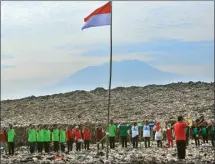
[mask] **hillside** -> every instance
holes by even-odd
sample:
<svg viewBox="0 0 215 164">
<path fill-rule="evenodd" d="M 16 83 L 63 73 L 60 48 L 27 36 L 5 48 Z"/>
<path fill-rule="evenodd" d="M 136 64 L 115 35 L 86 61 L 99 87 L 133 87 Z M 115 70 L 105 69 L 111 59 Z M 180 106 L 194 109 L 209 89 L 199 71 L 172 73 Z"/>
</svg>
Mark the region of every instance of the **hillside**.
<svg viewBox="0 0 215 164">
<path fill-rule="evenodd" d="M 166 85 L 151 85 L 144 87 L 126 87 L 128 88 L 119 87 L 111 90 L 111 109 L 110 113 L 111 117 L 118 117 L 117 122 L 124 120 L 151 119 L 155 119 L 155 118 L 168 120 L 169 119 L 175 119 L 180 114 L 190 118 L 196 118 L 203 114 L 208 119 L 212 119 L 214 116 L 214 83 L 192 82 L 187 83 L 174 83 Z M 108 91 L 102 88 L 98 88 L 89 92 L 85 91 L 77 91 L 52 95 L 36 97 L 32 96 L 27 98 L 16 100 L 9 100 L 1 101 L 1 125 L 3 126 L 12 123 L 16 125 L 28 125 L 29 123 L 38 124 L 71 124 L 88 121 L 92 123 L 96 123 L 101 122 L 106 123 L 107 115 Z"/>
</svg>

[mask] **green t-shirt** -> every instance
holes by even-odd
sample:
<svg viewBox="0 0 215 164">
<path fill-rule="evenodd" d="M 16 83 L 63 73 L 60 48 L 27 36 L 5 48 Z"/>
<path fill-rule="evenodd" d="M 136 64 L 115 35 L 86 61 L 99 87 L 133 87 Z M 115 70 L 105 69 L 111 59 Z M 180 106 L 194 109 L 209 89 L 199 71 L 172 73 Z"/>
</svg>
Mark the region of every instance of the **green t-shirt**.
<svg viewBox="0 0 215 164">
<path fill-rule="evenodd" d="M 41 129 L 37 131 L 37 142 L 44 142 L 44 131 L 45 130 Z"/>
<path fill-rule="evenodd" d="M 197 127 L 194 127 L 192 130 L 192 135 L 194 135 L 194 136 L 198 134 L 199 132 Z"/>
<path fill-rule="evenodd" d="M 34 129 L 29 129 L 28 132 L 28 142 L 36 142 L 36 130 Z"/>
<path fill-rule="evenodd" d="M 8 142 L 14 142 L 15 134 L 15 130 L 13 129 L 9 129 L 8 132 Z"/>
<path fill-rule="evenodd" d="M 51 141 L 51 134 L 50 130 L 44 130 L 44 141 L 47 142 Z"/>
<path fill-rule="evenodd" d="M 60 141 L 61 143 L 65 143 L 66 141 L 66 131 L 64 130 L 60 130 Z"/>
<path fill-rule="evenodd" d="M 207 131 L 206 127 L 202 127 L 201 130 L 202 135 L 205 136 L 207 135 Z"/>
<path fill-rule="evenodd" d="M 119 129 L 120 131 L 120 136 L 128 136 L 128 132 L 127 134 L 128 129 L 132 126 L 128 125 L 130 126 L 124 125 L 120 125 Z"/>
<path fill-rule="evenodd" d="M 113 123 L 113 125 L 109 124 L 109 137 L 115 137 L 116 135 L 116 127 Z"/>
<path fill-rule="evenodd" d="M 54 129 L 52 132 L 52 141 L 59 141 L 59 130 L 58 129 Z"/>
</svg>

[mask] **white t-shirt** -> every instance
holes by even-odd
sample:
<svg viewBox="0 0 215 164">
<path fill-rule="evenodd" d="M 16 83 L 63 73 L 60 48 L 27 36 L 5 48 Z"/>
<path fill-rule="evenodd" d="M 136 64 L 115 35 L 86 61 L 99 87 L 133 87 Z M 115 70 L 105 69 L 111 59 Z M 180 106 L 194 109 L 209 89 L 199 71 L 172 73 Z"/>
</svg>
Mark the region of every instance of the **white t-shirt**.
<svg viewBox="0 0 215 164">
<path fill-rule="evenodd" d="M 132 126 L 131 130 L 132 132 L 132 138 L 138 136 L 139 134 L 138 126 Z"/>
<path fill-rule="evenodd" d="M 144 125 L 143 128 L 143 137 L 150 137 L 150 126 L 148 125 Z"/>
</svg>

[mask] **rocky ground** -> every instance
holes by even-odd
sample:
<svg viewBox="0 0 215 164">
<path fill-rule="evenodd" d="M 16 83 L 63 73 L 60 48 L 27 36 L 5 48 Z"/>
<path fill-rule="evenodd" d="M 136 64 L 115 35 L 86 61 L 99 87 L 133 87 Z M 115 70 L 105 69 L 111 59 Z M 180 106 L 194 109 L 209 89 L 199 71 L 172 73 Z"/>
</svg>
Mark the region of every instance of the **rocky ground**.
<svg viewBox="0 0 215 164">
<path fill-rule="evenodd" d="M 212 119 L 214 116 L 214 83 L 192 82 L 187 83 L 174 83 L 166 85 L 152 85 L 144 87 L 130 87 L 126 88 L 120 87 L 116 88 L 111 91 L 111 100 L 110 117 L 116 117 L 118 122 L 124 121 L 148 119 L 162 119 L 167 120 L 172 119 L 176 119 L 179 114 L 183 115 L 188 118 L 196 118 L 203 114 L 206 119 Z M 91 123 L 104 123 L 107 119 L 108 91 L 102 88 L 98 88 L 90 92 L 84 91 L 77 91 L 60 94 L 36 97 L 32 96 L 24 99 L 1 101 L 1 125 L 6 126 L 10 123 L 19 126 L 25 126 L 30 124 L 28 123 L 39 124 L 68 124 L 83 123 L 87 121 Z"/>
<path fill-rule="evenodd" d="M 111 90 L 111 101 L 110 116 L 115 119 L 114 122 L 144 120 L 155 120 L 153 119 L 165 120 L 176 119 L 179 114 L 184 116 L 187 118 L 195 119 L 203 115 L 208 120 L 214 119 L 214 83 L 192 82 L 187 83 L 174 83 L 166 85 L 152 85 L 144 87 L 130 87 L 126 88 L 120 87 Z M 33 96 L 17 100 L 11 100 L 1 101 L 1 126 L 8 126 L 9 122 L 15 126 L 17 135 L 16 136 L 16 144 L 25 145 L 23 143 L 27 141 L 27 137 L 25 129 L 30 123 L 35 124 L 43 124 L 50 125 L 54 124 L 67 125 L 81 124 L 87 122 L 93 126 L 99 123 L 106 124 L 107 117 L 108 91 L 102 88 L 98 88 L 90 92 L 84 91 L 77 91 L 61 94 L 37 97 Z M 120 147 L 116 150 L 111 152 L 109 161 L 106 161 L 104 156 L 96 156 L 96 150 L 91 152 L 84 158 L 82 163 L 113 163 L 177 163 L 176 153 L 175 149 L 160 149 L 154 148 L 139 150 L 131 150 L 127 151 L 123 150 Z M 187 151 L 187 163 L 207 163 L 207 158 L 210 162 L 214 157 L 214 151 L 212 151 L 203 147 L 197 149 L 191 145 Z M 2 163 L 5 163 L 9 161 L 13 163 L 18 163 L 22 160 L 26 161 L 31 160 L 30 163 L 53 163 L 54 161 L 51 156 L 43 155 L 35 155 L 33 159 L 26 151 L 19 151 L 16 156 L 9 158 L 3 155 L 2 158 Z M 85 155 L 86 153 L 82 152 L 80 153 L 72 153 L 64 157 L 64 163 L 80 163 Z M 57 163 L 62 163 L 63 161 L 57 161 Z"/>
<path fill-rule="evenodd" d="M 27 147 L 22 147 L 17 150 L 16 155 L 11 157 L 4 155 L 2 155 L 1 159 L 1 163 L 4 164 L 8 163 L 13 164 L 18 164 L 22 163 L 31 164 L 61 164 L 65 163 L 70 164 L 144 164 L 142 163 L 151 164 L 179 164 L 179 163 L 183 164 L 187 163 L 188 164 L 211 164 L 215 163 L 214 158 L 214 151 L 212 147 L 204 146 L 203 145 L 197 148 L 192 144 L 189 145 L 186 151 L 187 157 L 186 155 L 186 160 L 180 161 L 177 158 L 176 147 L 170 148 L 157 148 L 155 141 L 152 146 L 153 147 L 148 148 L 144 148 L 142 142 L 140 148 L 134 150 L 129 144 L 127 149 L 122 149 L 120 145 L 117 142 L 117 148 L 114 150 L 110 150 L 108 161 L 106 158 L 105 151 L 101 151 L 97 152 L 96 145 L 91 145 L 91 150 L 87 151 L 83 150 L 80 152 L 73 151 L 68 154 L 57 154 L 65 156 L 62 158 L 55 159 L 56 154 L 39 154 L 29 155 Z"/>
</svg>

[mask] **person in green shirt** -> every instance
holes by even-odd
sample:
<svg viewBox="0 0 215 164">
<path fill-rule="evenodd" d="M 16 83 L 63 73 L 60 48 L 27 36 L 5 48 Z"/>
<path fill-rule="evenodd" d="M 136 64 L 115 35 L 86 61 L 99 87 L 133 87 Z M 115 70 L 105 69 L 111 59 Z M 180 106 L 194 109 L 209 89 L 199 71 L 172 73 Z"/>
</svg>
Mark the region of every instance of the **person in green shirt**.
<svg viewBox="0 0 215 164">
<path fill-rule="evenodd" d="M 32 126 L 34 125 L 30 124 L 28 130 L 28 140 L 30 148 L 30 152 L 32 155 L 35 151 L 36 139 L 36 129 Z"/>
<path fill-rule="evenodd" d="M 50 145 L 51 137 L 51 133 L 47 125 L 46 127 L 45 125 L 44 130 L 44 144 L 45 152 L 48 153 L 50 152 Z"/>
<path fill-rule="evenodd" d="M 109 126 L 109 136 L 110 148 L 113 149 L 115 148 L 115 144 L 116 130 L 117 129 L 113 122 L 113 120 L 111 120 Z"/>
<path fill-rule="evenodd" d="M 14 128 L 13 130 L 13 125 L 11 124 L 9 124 L 8 137 L 7 141 L 8 139 L 8 147 L 9 155 L 14 155 L 15 143 L 14 142 L 15 136 L 16 134 Z"/>
<path fill-rule="evenodd" d="M 60 129 L 60 142 L 61 148 L 61 152 L 65 152 L 65 148 L 66 138 L 66 133 L 65 128 L 64 130 L 62 126 Z"/>
<path fill-rule="evenodd" d="M 119 124 L 117 127 L 119 130 L 121 140 L 122 146 L 123 149 L 124 147 L 127 148 L 128 133 L 128 131 L 131 127 L 130 123 L 128 126 L 127 124 L 123 122 L 124 123 Z"/>
<path fill-rule="evenodd" d="M 55 153 L 56 152 L 60 151 L 59 150 L 59 144 L 60 132 L 57 126 L 58 125 L 54 126 L 54 129 L 52 131 L 52 139 Z"/>
<path fill-rule="evenodd" d="M 38 147 L 38 152 L 41 153 L 42 153 L 44 145 L 44 130 L 42 125 L 39 125 L 37 131 L 37 147 L 38 145 L 37 149 Z"/>
</svg>

